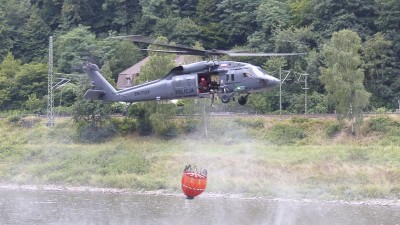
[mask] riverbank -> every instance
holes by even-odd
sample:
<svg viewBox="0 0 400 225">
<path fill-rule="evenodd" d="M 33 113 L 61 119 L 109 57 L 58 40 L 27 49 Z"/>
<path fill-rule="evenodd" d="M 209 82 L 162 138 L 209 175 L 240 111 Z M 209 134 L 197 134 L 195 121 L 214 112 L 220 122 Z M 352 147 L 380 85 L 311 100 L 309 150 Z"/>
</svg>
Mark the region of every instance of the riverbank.
<svg viewBox="0 0 400 225">
<path fill-rule="evenodd" d="M 394 201 L 400 198 L 400 147 L 395 127 L 390 126 L 392 122 L 396 125 L 397 119 L 375 119 L 379 121 L 386 121 L 389 125 L 371 129 L 376 122 L 366 122 L 363 136 L 355 137 L 347 134 L 347 128 L 343 127 L 331 134 L 336 125 L 335 119 L 300 119 L 264 120 L 258 119 L 249 121 L 242 118 L 212 122 L 207 138 L 201 129 L 196 133 L 169 140 L 164 140 L 158 137 L 120 136 L 104 143 L 94 144 L 81 144 L 73 140 L 74 130 L 71 120 L 60 121 L 54 128 L 48 128 L 40 124 L 27 128 L 11 125 L 3 120 L 1 125 L 0 170 L 0 183 L 23 185 L 54 185 L 58 187 L 80 187 L 103 188 L 114 190 L 131 190 L 137 192 L 160 192 L 170 194 L 181 194 L 180 181 L 183 169 L 186 164 L 191 164 L 208 170 L 208 181 L 206 193 L 221 195 L 276 199 L 361 200 L 383 199 Z"/>
</svg>

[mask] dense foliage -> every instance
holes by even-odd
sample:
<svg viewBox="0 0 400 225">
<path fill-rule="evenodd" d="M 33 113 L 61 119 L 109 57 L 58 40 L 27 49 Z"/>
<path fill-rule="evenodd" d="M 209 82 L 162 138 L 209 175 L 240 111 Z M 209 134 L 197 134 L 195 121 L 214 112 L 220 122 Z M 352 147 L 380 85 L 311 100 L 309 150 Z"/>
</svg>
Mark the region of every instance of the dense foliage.
<svg viewBox="0 0 400 225">
<path fill-rule="evenodd" d="M 107 38 L 112 36 L 128 34 L 137 34 L 156 37 L 163 36 L 169 41 L 189 46 L 199 45 L 205 48 L 232 49 L 232 48 L 268 52 L 308 52 L 307 57 L 269 58 L 236 58 L 231 60 L 252 62 L 263 67 L 275 76 L 279 77 L 279 68 L 293 71 L 283 85 L 282 111 L 292 113 L 304 113 L 304 77 L 300 74 L 308 74 L 308 112 L 321 113 L 332 112 L 336 109 L 344 113 L 349 110 L 347 100 L 343 102 L 340 93 L 334 93 L 328 89 L 337 90 L 333 83 L 345 75 L 357 85 L 350 96 L 362 96 L 362 102 L 353 102 L 358 106 L 357 110 L 374 110 L 380 108 L 393 111 L 397 108 L 400 97 L 400 35 L 400 1 L 394 0 L 247 0 L 240 1 L 225 0 L 73 0 L 0 0 L 0 110 L 28 110 L 42 114 L 46 109 L 47 81 L 48 39 L 50 35 L 54 36 L 54 59 L 56 72 L 67 74 L 82 73 L 82 64 L 87 61 L 95 62 L 100 66 L 109 79 L 115 82 L 119 72 L 142 59 L 143 55 L 133 43 Z M 253 112 L 268 113 L 280 110 L 278 89 L 271 92 L 251 96 L 247 107 Z M 59 89 L 56 94 L 56 106 L 70 107 L 76 102 L 83 111 L 87 110 L 79 99 L 80 89 L 77 82 L 71 82 L 63 95 Z M 347 43 L 345 38 L 336 38 L 341 43 L 335 43 L 334 33 L 349 29 L 355 41 Z M 351 69 L 344 72 L 341 68 L 346 61 L 346 57 L 357 57 L 356 62 L 352 63 Z M 343 54 L 345 62 L 336 64 L 330 61 Z M 143 69 L 150 78 L 152 71 L 151 64 Z M 349 47 L 353 56 L 345 55 Z"/>
</svg>

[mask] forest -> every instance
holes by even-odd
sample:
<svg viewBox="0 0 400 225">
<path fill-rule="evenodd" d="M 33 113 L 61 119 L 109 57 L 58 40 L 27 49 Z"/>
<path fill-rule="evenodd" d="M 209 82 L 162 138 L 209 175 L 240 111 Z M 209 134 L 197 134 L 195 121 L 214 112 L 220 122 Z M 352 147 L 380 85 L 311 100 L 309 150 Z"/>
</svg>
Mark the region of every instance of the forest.
<svg viewBox="0 0 400 225">
<path fill-rule="evenodd" d="M 230 60 L 249 62 L 260 66 L 277 78 L 280 71 L 292 71 L 282 86 L 282 109 L 284 113 L 299 114 L 305 113 L 304 77 L 300 74 L 307 74 L 307 113 L 329 113 L 336 112 L 346 117 L 349 113 L 357 115 L 363 112 L 385 111 L 390 112 L 399 108 L 400 98 L 400 1 L 396 0 L 194 0 L 0 0 L 0 111 L 24 111 L 46 115 L 49 37 L 54 36 L 54 70 L 56 78 L 67 77 L 72 81 L 55 92 L 55 102 L 58 112 L 67 114 L 85 111 L 90 114 L 101 114 L 100 110 L 118 111 L 116 106 L 102 107 L 105 103 L 92 103 L 92 108 L 82 101 L 82 95 L 87 88 L 88 83 L 83 74 L 82 65 L 88 61 L 98 64 L 109 80 L 115 83 L 119 73 L 145 57 L 147 53 L 133 43 L 109 38 L 114 36 L 135 34 L 161 39 L 166 42 L 187 46 L 195 46 L 206 49 L 233 49 L 257 52 L 298 52 L 307 53 L 306 57 L 226 58 Z M 275 113 L 280 110 L 279 89 L 269 92 L 251 95 L 247 106 L 253 113 Z M 143 77 L 159 78 L 171 70 L 171 56 L 154 56 L 153 63 L 143 66 Z M 163 65 L 162 69 L 153 67 L 158 59 Z M 136 105 L 136 114 L 143 113 Z"/>
</svg>

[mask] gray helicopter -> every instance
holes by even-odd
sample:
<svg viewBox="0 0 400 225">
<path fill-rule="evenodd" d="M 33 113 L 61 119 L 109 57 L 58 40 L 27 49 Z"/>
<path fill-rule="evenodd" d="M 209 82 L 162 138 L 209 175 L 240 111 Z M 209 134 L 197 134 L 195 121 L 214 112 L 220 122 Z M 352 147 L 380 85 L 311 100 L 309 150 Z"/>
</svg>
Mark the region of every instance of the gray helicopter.
<svg viewBox="0 0 400 225">
<path fill-rule="evenodd" d="M 280 84 L 280 80 L 270 75 L 265 71 L 259 67 L 248 63 L 231 61 L 203 61 L 175 67 L 167 74 L 163 78 L 138 85 L 118 91 L 99 73 L 99 68 L 94 64 L 88 64 L 84 67 L 92 82 L 92 87 L 84 95 L 84 99 L 131 103 L 135 102 L 159 100 L 169 100 L 185 98 L 211 98 L 213 103 L 215 97 L 217 97 L 224 103 L 228 103 L 231 99 L 235 100 L 235 95 L 238 95 L 238 103 L 245 106 L 250 93 L 261 92 L 274 88 Z M 173 50 L 157 50 L 143 49 L 148 51 L 170 53 L 185 55 L 212 56 L 226 55 L 231 56 L 280 56 L 303 55 L 303 53 L 251 53 L 235 52 L 220 50 L 201 50 L 184 47 L 165 44 L 155 43 L 141 36 L 131 35 L 116 37 L 127 39 L 136 42 L 145 43 L 167 47 Z"/>
</svg>

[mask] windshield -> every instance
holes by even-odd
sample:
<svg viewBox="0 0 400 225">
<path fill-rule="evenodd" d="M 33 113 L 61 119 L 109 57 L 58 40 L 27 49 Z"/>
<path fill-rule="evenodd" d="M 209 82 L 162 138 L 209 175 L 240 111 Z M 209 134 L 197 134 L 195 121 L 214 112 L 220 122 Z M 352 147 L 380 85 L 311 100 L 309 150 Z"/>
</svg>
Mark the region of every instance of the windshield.
<svg viewBox="0 0 400 225">
<path fill-rule="evenodd" d="M 256 76 L 261 76 L 261 77 L 266 75 L 268 73 L 262 69 L 263 68 L 253 66 L 252 68 L 251 66 L 251 68 L 253 72 Z"/>
</svg>

